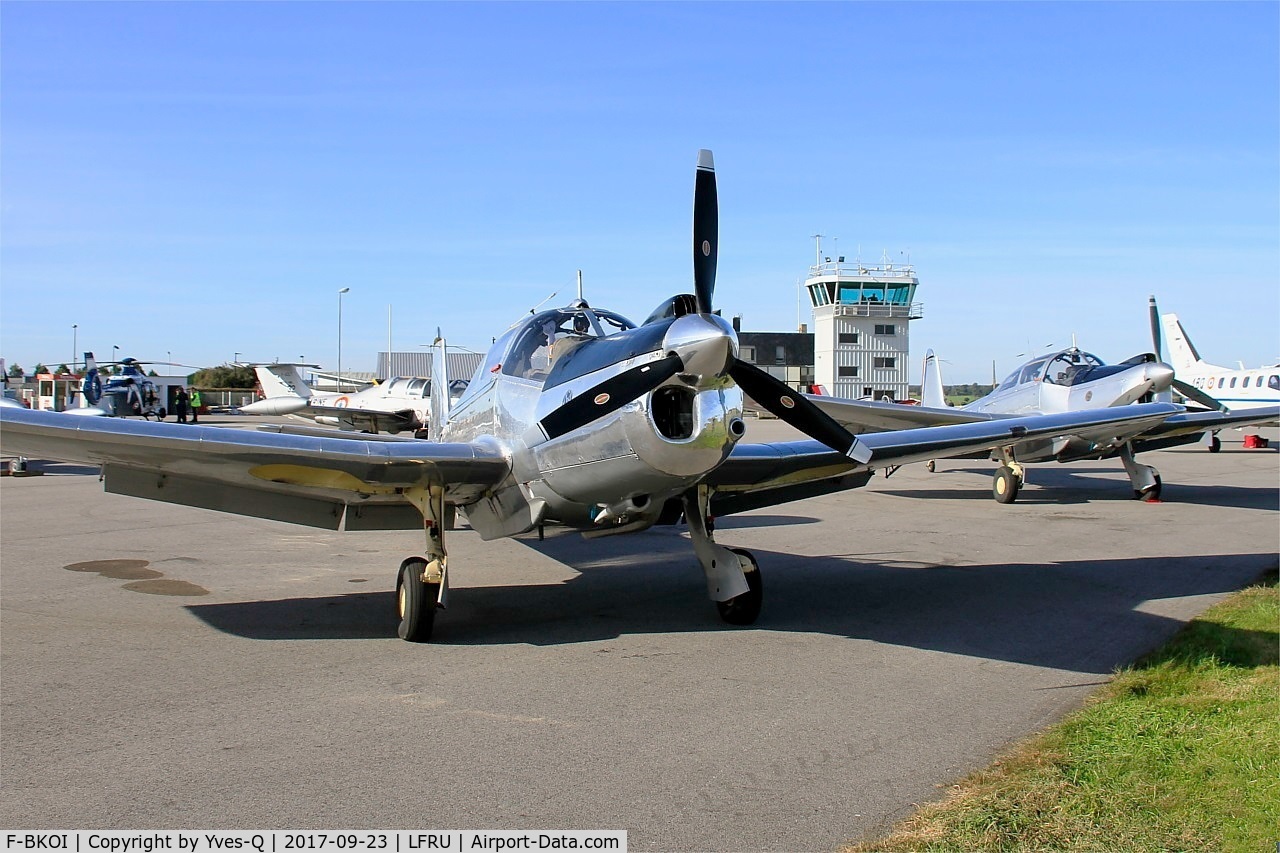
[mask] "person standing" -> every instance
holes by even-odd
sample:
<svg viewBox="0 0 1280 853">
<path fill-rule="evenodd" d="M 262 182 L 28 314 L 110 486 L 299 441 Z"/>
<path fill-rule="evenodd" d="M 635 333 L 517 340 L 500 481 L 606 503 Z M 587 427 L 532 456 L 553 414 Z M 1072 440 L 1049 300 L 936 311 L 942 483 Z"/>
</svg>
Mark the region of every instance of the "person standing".
<svg viewBox="0 0 1280 853">
<path fill-rule="evenodd" d="M 191 423 L 194 424 L 198 423 L 198 410 L 202 405 L 202 398 L 200 393 L 196 387 L 192 386 L 190 390 L 189 399 L 191 411 Z"/>
<path fill-rule="evenodd" d="M 174 398 L 174 409 L 177 423 L 183 424 L 187 423 L 187 417 L 189 402 L 189 397 L 184 387 L 179 386 Z"/>
</svg>

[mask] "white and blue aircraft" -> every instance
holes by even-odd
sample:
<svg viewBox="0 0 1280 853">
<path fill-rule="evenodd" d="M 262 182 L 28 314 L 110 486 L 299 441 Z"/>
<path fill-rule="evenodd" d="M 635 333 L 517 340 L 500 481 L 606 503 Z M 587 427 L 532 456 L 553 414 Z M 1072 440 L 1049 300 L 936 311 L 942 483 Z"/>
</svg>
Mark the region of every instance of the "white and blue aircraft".
<svg viewBox="0 0 1280 853">
<path fill-rule="evenodd" d="M 1184 416 L 1184 408 L 1168 403 L 1140 403 L 1049 414 L 1035 414 L 857 436 L 816 404 L 740 357 L 737 335 L 712 308 L 718 241 L 716 182 L 710 151 L 701 151 L 697 162 L 693 222 L 694 293 L 670 296 L 640 325 L 583 301 L 529 315 L 496 340 L 460 400 L 449 404 L 443 340 L 434 363 L 432 411 L 439 423 L 431 440 L 289 426 L 254 431 L 97 419 L 0 407 L 0 443 L 8 453 L 99 464 L 109 492 L 330 529 L 353 530 L 415 529 L 425 534 L 425 551 L 402 561 L 397 577 L 398 636 L 413 642 L 430 639 L 437 611 L 447 603 L 449 571 L 445 537 L 458 512 L 483 539 L 508 537 L 556 523 L 596 536 L 630 533 L 685 518 L 694 553 L 721 618 L 734 625 L 755 622 L 764 597 L 760 568 L 751 553 L 716 542 L 713 517 L 862 486 L 877 468 L 980 452 L 1008 455 L 1038 445 L 1106 450 Z M 811 440 L 749 445 L 742 413 L 744 392 Z"/>
<path fill-rule="evenodd" d="M 1241 363 L 1238 368 L 1230 368 L 1209 363 L 1203 359 L 1175 314 L 1160 315 L 1160 323 L 1156 322 L 1156 304 L 1153 296 L 1150 303 L 1154 341 L 1158 352 L 1161 345 L 1161 326 L 1168 346 L 1170 361 L 1178 376 L 1177 388 L 1189 399 L 1235 412 L 1243 412 L 1254 409 L 1265 411 L 1280 408 L 1280 364 L 1248 369 Z M 1209 450 L 1217 453 L 1222 446 L 1215 431 L 1210 440 Z M 1249 422 L 1248 426 L 1277 425 L 1275 417 Z"/>
</svg>

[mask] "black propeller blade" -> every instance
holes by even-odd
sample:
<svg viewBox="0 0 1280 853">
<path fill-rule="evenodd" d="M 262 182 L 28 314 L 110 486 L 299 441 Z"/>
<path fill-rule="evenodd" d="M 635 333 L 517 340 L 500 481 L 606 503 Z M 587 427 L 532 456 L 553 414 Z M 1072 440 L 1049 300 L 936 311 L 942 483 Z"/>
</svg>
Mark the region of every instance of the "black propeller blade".
<svg viewBox="0 0 1280 853">
<path fill-rule="evenodd" d="M 1211 409 L 1221 411 L 1228 411 L 1228 407 L 1210 395 L 1190 384 L 1176 378 L 1172 382 L 1172 387 L 1185 397 Z M 1161 327 L 1156 300 L 1154 296 L 1149 296 L 1149 316 L 1153 346 L 1157 359 L 1163 360 Z"/>
<path fill-rule="evenodd" d="M 1229 409 L 1222 403 L 1195 386 L 1175 378 L 1172 384 L 1184 397 L 1195 401 L 1211 409 L 1225 412 Z"/>
<path fill-rule="evenodd" d="M 718 251 L 718 208 L 717 189 L 712 154 L 709 150 L 701 149 L 698 156 L 695 187 L 693 237 L 695 294 L 698 314 L 712 314 L 712 300 L 715 282 Z"/>
<path fill-rule="evenodd" d="M 831 448 L 859 462 L 866 463 L 871 457 L 871 452 L 854 435 L 811 402 L 782 382 L 749 362 L 736 360 L 730 368 L 730 375 L 746 394 L 777 417 Z"/>
<path fill-rule="evenodd" d="M 1156 300 L 1154 296 L 1149 296 L 1149 318 L 1153 347 L 1157 360 L 1163 360 L 1162 345 L 1162 338 L 1158 310 Z"/>
<path fill-rule="evenodd" d="M 608 379 L 571 399 L 550 413 L 538 423 L 548 440 L 555 439 L 618 409 L 656 388 L 683 369 L 683 361 L 673 353 L 660 360 L 632 368 Z"/>
</svg>

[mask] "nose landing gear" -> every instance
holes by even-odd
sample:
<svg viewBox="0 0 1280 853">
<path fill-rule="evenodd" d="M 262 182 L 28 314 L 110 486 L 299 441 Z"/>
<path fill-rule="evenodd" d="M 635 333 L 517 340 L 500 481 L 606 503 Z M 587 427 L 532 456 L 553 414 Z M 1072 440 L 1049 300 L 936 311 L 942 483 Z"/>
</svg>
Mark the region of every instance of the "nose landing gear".
<svg viewBox="0 0 1280 853">
<path fill-rule="evenodd" d="M 1137 463 L 1131 443 L 1126 443 L 1120 450 L 1119 455 L 1132 484 L 1135 499 L 1152 503 L 1160 501 L 1162 485 L 1158 472 L 1154 467 Z"/>
<path fill-rule="evenodd" d="M 683 498 L 684 510 L 694 550 L 706 576 L 709 597 L 715 602 L 721 618 L 729 625 L 753 625 L 759 616 L 763 597 L 763 582 L 757 561 L 747 550 L 731 549 L 714 542 L 708 511 L 710 492 L 706 486 L 698 486 L 695 492 L 686 493 Z"/>
</svg>

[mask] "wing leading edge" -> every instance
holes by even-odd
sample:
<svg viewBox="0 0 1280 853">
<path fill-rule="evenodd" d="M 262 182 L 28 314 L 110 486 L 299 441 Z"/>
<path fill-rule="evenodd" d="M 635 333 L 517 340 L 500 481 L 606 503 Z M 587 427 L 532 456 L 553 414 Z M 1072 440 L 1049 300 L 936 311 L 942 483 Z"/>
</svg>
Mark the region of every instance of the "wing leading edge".
<svg viewBox="0 0 1280 853">
<path fill-rule="evenodd" d="M 285 433 L 109 419 L 82 419 L 60 414 L 5 407 L 0 413 L 0 444 L 6 453 L 102 466 L 106 491 L 329 529 L 422 529 L 422 517 L 410 499 L 414 489 L 442 486 L 448 504 L 463 505 L 473 502 L 509 476 L 510 464 L 496 443 L 435 443 L 350 437 L 342 433 Z"/>
</svg>

